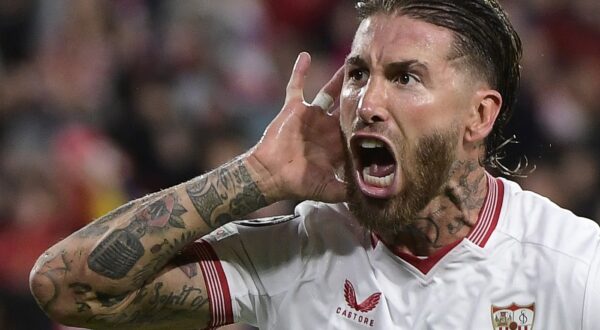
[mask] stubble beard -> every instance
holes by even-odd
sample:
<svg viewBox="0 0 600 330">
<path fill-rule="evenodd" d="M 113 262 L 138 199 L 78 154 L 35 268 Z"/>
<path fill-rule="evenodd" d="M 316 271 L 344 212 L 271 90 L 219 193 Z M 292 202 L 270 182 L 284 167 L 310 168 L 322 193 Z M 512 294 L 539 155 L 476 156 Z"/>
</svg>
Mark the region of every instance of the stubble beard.
<svg viewBox="0 0 600 330">
<path fill-rule="evenodd" d="M 346 151 L 345 174 L 346 172 L 348 202 L 349 208 L 361 225 L 378 234 L 396 238 L 401 232 L 406 232 L 422 210 L 437 196 L 442 192 L 448 181 L 451 168 L 455 158 L 456 143 L 458 135 L 458 129 L 452 127 L 446 131 L 438 132 L 419 139 L 413 153 L 409 154 L 405 142 L 393 141 L 399 145 L 401 166 L 396 169 L 403 172 L 403 187 L 399 195 L 386 199 L 381 199 L 369 197 L 363 194 L 358 187 L 353 168 L 348 151 Z"/>
</svg>

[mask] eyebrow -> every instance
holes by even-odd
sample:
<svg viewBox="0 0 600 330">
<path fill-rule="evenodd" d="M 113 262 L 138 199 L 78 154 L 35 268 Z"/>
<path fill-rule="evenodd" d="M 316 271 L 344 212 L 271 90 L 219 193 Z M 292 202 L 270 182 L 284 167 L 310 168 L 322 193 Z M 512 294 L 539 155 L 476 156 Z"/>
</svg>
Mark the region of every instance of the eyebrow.
<svg viewBox="0 0 600 330">
<path fill-rule="evenodd" d="M 428 70 L 428 65 L 425 63 L 416 59 L 412 59 L 408 60 L 404 60 L 395 62 L 388 63 L 385 65 L 386 69 L 394 70 L 398 70 L 402 69 L 406 70 L 412 67 L 412 68 L 416 67 L 424 70 Z M 367 66 L 366 61 L 357 55 L 346 59 L 346 65 L 361 66 Z"/>
<path fill-rule="evenodd" d="M 427 70 L 428 66 L 424 63 L 418 60 L 414 59 L 410 60 L 394 62 L 388 64 L 385 66 L 391 69 L 402 69 L 406 70 L 410 68 L 414 68 L 415 67 Z"/>
<path fill-rule="evenodd" d="M 367 66 L 366 62 L 360 56 L 356 55 L 356 56 L 349 57 L 347 58 L 345 63 L 346 65 L 359 66 Z"/>
<path fill-rule="evenodd" d="M 429 68 L 426 62 L 421 61 L 416 59 L 409 59 L 385 64 L 384 72 L 385 71 L 387 75 L 393 75 L 399 72 L 413 70 L 417 70 L 426 76 L 429 72 Z M 366 67 L 368 66 L 365 60 L 360 57 L 361 56 L 356 55 L 346 59 L 346 65 L 349 66 Z"/>
</svg>

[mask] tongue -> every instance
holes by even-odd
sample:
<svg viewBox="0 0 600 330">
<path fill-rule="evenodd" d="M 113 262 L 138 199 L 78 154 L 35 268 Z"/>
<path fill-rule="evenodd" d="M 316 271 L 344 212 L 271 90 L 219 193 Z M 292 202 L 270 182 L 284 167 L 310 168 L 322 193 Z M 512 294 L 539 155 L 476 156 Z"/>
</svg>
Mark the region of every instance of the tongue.
<svg viewBox="0 0 600 330">
<path fill-rule="evenodd" d="M 395 164 L 381 165 L 375 164 L 371 164 L 368 169 L 368 174 L 372 176 L 379 177 L 384 177 L 388 175 L 393 173 L 395 169 Z"/>
</svg>

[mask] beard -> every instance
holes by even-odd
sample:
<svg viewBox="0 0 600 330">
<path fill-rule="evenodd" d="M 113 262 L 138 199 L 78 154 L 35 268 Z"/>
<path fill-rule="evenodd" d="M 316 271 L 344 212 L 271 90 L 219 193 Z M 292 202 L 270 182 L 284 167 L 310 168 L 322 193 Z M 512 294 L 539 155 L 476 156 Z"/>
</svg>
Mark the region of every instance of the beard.
<svg viewBox="0 0 600 330">
<path fill-rule="evenodd" d="M 450 171 L 455 159 L 456 142 L 460 131 L 456 127 L 452 127 L 446 131 L 439 132 L 419 138 L 412 153 L 406 144 L 395 140 L 391 141 L 399 147 L 399 157 L 402 162 L 402 166 L 397 166 L 397 170 L 403 172 L 402 183 L 403 187 L 400 193 L 392 198 L 386 199 L 381 199 L 369 197 L 363 194 L 358 187 L 355 176 L 350 173 L 355 173 L 347 146 L 345 168 L 347 184 L 348 207 L 362 226 L 376 233 L 390 237 L 394 237 L 403 232 L 414 222 L 420 212 L 437 196 L 443 191 L 449 179 Z M 397 172 L 396 176 L 402 173 Z"/>
</svg>

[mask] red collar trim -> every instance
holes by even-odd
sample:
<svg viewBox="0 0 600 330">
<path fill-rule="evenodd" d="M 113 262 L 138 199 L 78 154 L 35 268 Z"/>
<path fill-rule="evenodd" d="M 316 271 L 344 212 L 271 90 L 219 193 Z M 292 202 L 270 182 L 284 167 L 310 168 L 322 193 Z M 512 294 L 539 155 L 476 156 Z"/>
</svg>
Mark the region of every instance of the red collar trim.
<svg viewBox="0 0 600 330">
<path fill-rule="evenodd" d="M 480 211 L 476 225 L 466 237 L 475 244 L 483 248 L 487 242 L 497 225 L 503 202 L 504 190 L 504 185 L 501 180 L 493 177 L 486 172 L 486 175 L 488 183 L 488 191 L 483 206 Z"/>
<path fill-rule="evenodd" d="M 482 207 L 480 211 L 476 225 L 466 237 L 468 239 L 480 247 L 484 247 L 497 225 L 503 201 L 504 191 L 504 186 L 501 180 L 493 177 L 486 172 L 486 176 L 488 184 L 488 190 Z M 410 254 L 394 251 L 392 247 L 388 247 L 390 251 L 416 268 L 423 274 L 427 274 L 442 258 L 463 240 L 459 240 L 442 248 L 427 258 L 420 258 Z M 380 240 L 375 233 L 371 233 L 371 242 L 373 249 Z"/>
</svg>

